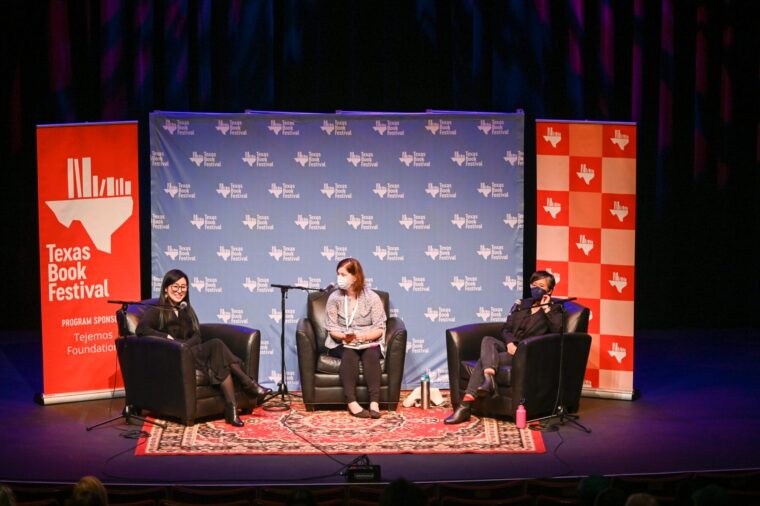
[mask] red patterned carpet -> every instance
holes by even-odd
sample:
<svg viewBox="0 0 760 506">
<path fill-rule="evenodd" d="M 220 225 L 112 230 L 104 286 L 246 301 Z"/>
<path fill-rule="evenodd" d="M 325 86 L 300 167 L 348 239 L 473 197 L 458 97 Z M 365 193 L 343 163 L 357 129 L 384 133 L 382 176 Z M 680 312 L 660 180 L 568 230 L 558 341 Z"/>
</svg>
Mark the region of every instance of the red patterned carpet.
<svg viewBox="0 0 760 506">
<path fill-rule="evenodd" d="M 500 420 L 473 417 L 468 423 L 450 426 L 443 423 L 443 419 L 450 413 L 450 407 L 433 407 L 426 411 L 416 407 L 405 408 L 400 405 L 397 412 L 384 411 L 380 419 L 361 419 L 350 416 L 346 411 L 327 410 L 308 412 L 300 402 L 293 402 L 289 411 L 266 411 L 259 408 L 251 415 L 240 417 L 245 423 L 244 427 L 234 428 L 221 420 L 199 423 L 191 427 L 169 422 L 166 429 L 147 423 L 143 428 L 149 435 L 147 441 L 136 448 L 136 455 L 229 455 L 233 454 L 266 455 L 318 454 L 324 452 L 343 454 L 397 454 L 401 453 L 424 454 L 469 453 L 503 454 L 516 453 L 545 453 L 545 447 L 540 433 L 526 429 L 520 430 L 512 423 Z"/>
</svg>

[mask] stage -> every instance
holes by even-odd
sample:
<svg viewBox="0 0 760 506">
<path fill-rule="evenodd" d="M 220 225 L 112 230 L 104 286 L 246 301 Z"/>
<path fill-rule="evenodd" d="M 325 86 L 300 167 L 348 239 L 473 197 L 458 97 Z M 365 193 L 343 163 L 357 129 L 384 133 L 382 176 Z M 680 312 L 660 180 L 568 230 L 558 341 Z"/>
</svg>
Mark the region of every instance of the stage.
<svg viewBox="0 0 760 506">
<path fill-rule="evenodd" d="M 756 430 L 760 411 L 756 397 L 760 381 L 755 365 L 760 361 L 759 330 L 680 330 L 676 331 L 641 331 L 637 332 L 634 383 L 641 396 L 635 401 L 582 398 L 579 421 L 592 430 L 589 435 L 568 423 L 557 432 L 543 433 L 547 453 L 530 455 L 369 455 L 372 464 L 381 464 L 384 482 L 402 477 L 419 483 L 570 477 L 601 475 L 607 476 L 760 469 L 760 433 Z M 337 474 L 353 457 L 348 455 L 135 457 L 136 440 L 121 437 L 131 427 L 118 420 L 88 432 L 85 428 L 121 413 L 122 398 L 44 406 L 33 401 L 41 389 L 41 348 L 39 334 L 0 332 L 0 482 L 71 483 L 91 473 L 109 484 L 296 485 L 305 484 L 344 484 L 347 479 Z"/>
</svg>

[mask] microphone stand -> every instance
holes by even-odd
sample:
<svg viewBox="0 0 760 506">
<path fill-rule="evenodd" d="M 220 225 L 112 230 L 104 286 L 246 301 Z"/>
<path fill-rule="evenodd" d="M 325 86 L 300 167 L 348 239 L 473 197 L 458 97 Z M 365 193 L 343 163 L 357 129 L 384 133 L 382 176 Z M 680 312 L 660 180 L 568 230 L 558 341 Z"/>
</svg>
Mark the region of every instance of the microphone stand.
<svg viewBox="0 0 760 506">
<path fill-rule="evenodd" d="M 539 426 L 531 429 L 546 432 L 553 432 L 559 430 L 559 425 L 564 425 L 566 421 L 571 423 L 582 430 L 587 433 L 591 433 L 591 429 L 578 422 L 579 416 L 567 413 L 565 407 L 562 402 L 564 354 L 565 323 L 566 309 L 564 304 L 571 301 L 576 300 L 577 297 L 572 297 L 543 304 L 539 304 L 539 306 L 550 306 L 559 305 L 561 309 L 560 344 L 559 364 L 557 394 L 554 408 L 551 415 L 531 420 L 529 422 L 539 422 Z M 550 426 L 547 422 L 556 417 L 559 422 Z"/>
<path fill-rule="evenodd" d="M 144 424 L 149 423 L 160 427 L 166 430 L 166 425 L 157 421 L 149 420 L 147 418 L 131 413 L 130 407 L 125 404 L 121 414 L 106 420 L 102 421 L 91 426 L 86 427 L 86 431 L 91 431 L 96 428 L 124 417 L 127 424 L 131 425 L 131 419 L 136 419 Z M 117 324 L 120 337 L 127 337 L 126 329 L 127 309 L 129 305 L 138 305 L 164 307 L 160 305 L 144 303 L 139 301 L 108 300 L 107 303 L 120 304 L 121 306 L 117 313 Z"/>
<path fill-rule="evenodd" d="M 297 395 L 289 393 L 286 378 L 285 353 L 285 333 L 286 311 L 286 300 L 288 291 L 292 289 L 307 291 L 318 291 L 322 292 L 326 291 L 325 289 L 304 287 L 304 286 L 276 284 L 270 284 L 271 287 L 280 289 L 281 295 L 281 331 L 280 335 L 281 355 L 281 379 L 278 383 L 278 388 L 265 396 L 262 405 L 272 399 L 280 395 L 280 402 L 262 408 L 268 411 L 284 411 L 290 409 L 289 405 L 286 401 L 286 396 L 292 396 L 301 397 Z"/>
</svg>

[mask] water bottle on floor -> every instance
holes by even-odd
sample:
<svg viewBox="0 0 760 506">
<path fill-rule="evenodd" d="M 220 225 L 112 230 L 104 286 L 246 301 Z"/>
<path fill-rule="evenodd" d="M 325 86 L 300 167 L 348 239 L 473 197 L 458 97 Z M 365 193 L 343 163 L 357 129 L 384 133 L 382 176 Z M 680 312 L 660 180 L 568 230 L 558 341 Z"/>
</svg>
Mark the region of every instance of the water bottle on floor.
<svg viewBox="0 0 760 506">
<path fill-rule="evenodd" d="M 430 406 L 430 380 L 429 376 L 426 372 L 421 379 L 421 390 L 420 388 L 421 396 L 421 408 L 427 410 Z"/>
<path fill-rule="evenodd" d="M 526 424 L 527 415 L 526 410 L 524 406 L 524 401 L 519 404 L 519 405 L 516 411 L 515 419 L 516 421 L 516 426 L 518 429 L 522 429 L 526 427 L 527 423 Z"/>
</svg>

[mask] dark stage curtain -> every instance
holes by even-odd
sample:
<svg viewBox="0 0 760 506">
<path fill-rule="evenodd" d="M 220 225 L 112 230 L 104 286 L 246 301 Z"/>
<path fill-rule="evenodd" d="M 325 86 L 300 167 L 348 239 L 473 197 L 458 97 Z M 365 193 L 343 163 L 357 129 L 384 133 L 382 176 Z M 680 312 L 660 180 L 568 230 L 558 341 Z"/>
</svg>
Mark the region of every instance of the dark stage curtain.
<svg viewBox="0 0 760 506">
<path fill-rule="evenodd" d="M 758 326 L 760 315 L 750 294 L 757 279 L 758 201 L 759 118 L 758 3 L 752 0 L 696 1 L 664 0 L 367 1 L 327 0 L 81 0 L 15 1 L 3 3 L 0 96 L 0 140 L 6 177 L 2 200 L 10 246 L 2 256 L 4 281 L 22 296 L 25 309 L 2 318 L 9 328 L 38 328 L 38 247 L 36 241 L 35 124 L 136 119 L 141 121 L 143 244 L 144 271 L 149 269 L 147 114 L 153 110 L 229 112 L 250 109 L 329 112 L 340 110 L 420 111 L 426 109 L 504 111 L 525 110 L 527 116 L 526 189 L 535 187 L 533 119 L 544 118 L 636 121 L 638 125 L 637 327 L 706 326 Z M 527 191 L 526 271 L 533 269 L 535 208 L 534 195 Z"/>
</svg>

